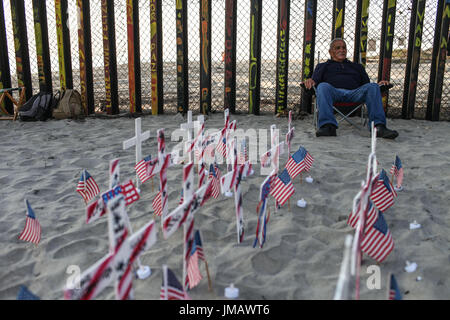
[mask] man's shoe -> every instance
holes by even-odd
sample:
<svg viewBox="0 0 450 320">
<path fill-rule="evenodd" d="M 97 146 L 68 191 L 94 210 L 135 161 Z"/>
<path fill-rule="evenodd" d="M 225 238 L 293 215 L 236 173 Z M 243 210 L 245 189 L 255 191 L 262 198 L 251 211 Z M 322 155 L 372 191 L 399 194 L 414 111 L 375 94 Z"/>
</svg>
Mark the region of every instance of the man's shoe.
<svg viewBox="0 0 450 320">
<path fill-rule="evenodd" d="M 377 130 L 377 137 L 379 137 L 387 139 L 394 139 L 399 135 L 397 131 L 388 129 L 385 125 L 381 124 L 379 124 L 375 126 Z"/>
<path fill-rule="evenodd" d="M 336 128 L 334 125 L 330 124 L 325 124 L 316 131 L 316 137 L 325 136 L 336 136 Z"/>
</svg>

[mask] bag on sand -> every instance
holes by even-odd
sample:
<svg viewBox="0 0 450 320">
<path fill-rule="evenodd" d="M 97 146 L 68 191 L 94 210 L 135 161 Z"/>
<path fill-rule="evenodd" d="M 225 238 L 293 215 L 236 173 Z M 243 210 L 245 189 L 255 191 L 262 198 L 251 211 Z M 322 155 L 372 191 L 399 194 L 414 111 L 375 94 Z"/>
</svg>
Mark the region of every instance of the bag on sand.
<svg viewBox="0 0 450 320">
<path fill-rule="evenodd" d="M 76 90 L 72 89 L 67 89 L 62 92 L 60 101 L 56 109 L 53 110 L 53 118 L 58 119 L 65 119 L 69 118 L 76 119 L 83 119 L 85 116 L 84 109 L 82 106 L 81 97 L 80 93 Z"/>
<path fill-rule="evenodd" d="M 20 121 L 44 121 L 52 117 L 52 112 L 53 108 L 57 105 L 59 99 L 56 94 L 54 97 L 51 93 L 41 92 L 34 95 L 26 102 L 23 104 L 18 113 Z"/>
</svg>

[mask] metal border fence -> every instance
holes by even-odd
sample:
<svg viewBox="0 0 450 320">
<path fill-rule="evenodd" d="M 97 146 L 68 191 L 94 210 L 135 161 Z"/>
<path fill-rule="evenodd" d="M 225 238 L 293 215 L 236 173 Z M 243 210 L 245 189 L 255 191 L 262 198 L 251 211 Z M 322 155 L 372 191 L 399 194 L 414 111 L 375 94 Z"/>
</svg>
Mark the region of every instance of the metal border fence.
<svg viewBox="0 0 450 320">
<path fill-rule="evenodd" d="M 385 0 L 300 0 L 296 1 L 228 0 L 2 0 L 0 6 L 0 66 L 0 88 L 25 86 L 27 99 L 37 92 L 73 88 L 81 92 L 86 113 L 116 114 L 122 112 L 159 114 L 192 111 L 202 113 L 209 113 L 229 108 L 231 112 L 262 114 L 284 113 L 288 110 L 311 113 L 311 101 L 302 91 L 300 83 L 310 75 L 315 65 L 328 59 L 328 45 L 333 36 L 347 40 L 349 58 L 364 65 L 372 81 L 390 80 L 395 87 L 382 97 L 387 116 L 408 119 L 450 120 L 450 79 L 448 55 L 450 4 L 448 0 L 415 0 L 407 1 Z"/>
</svg>

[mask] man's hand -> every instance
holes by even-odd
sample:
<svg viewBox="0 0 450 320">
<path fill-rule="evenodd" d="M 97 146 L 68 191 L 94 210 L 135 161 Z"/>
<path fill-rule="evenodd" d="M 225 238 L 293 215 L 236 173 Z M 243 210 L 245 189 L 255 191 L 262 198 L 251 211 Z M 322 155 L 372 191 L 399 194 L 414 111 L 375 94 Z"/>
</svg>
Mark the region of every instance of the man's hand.
<svg viewBox="0 0 450 320">
<path fill-rule="evenodd" d="M 385 85 L 389 85 L 389 81 L 385 80 L 381 80 L 381 81 L 377 83 L 381 86 Z"/>
<path fill-rule="evenodd" d="M 307 79 L 306 79 L 304 83 L 307 90 L 308 88 L 308 90 L 311 89 L 314 85 L 315 87 L 315 81 L 313 79 L 309 78 Z"/>
</svg>

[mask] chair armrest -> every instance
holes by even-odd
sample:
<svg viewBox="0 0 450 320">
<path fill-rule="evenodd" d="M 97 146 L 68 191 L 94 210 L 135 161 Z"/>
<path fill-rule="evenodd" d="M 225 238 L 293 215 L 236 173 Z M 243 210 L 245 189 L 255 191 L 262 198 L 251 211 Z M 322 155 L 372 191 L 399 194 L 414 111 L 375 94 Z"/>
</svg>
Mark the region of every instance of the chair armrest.
<svg viewBox="0 0 450 320">
<path fill-rule="evenodd" d="M 394 86 L 393 84 L 390 84 L 386 85 L 380 85 L 380 90 L 381 92 L 385 92 L 392 88 Z"/>
<path fill-rule="evenodd" d="M 309 89 L 308 90 L 303 82 L 300 85 L 306 93 L 312 96 L 316 95 L 315 94 L 315 87 L 313 87 Z"/>
</svg>

